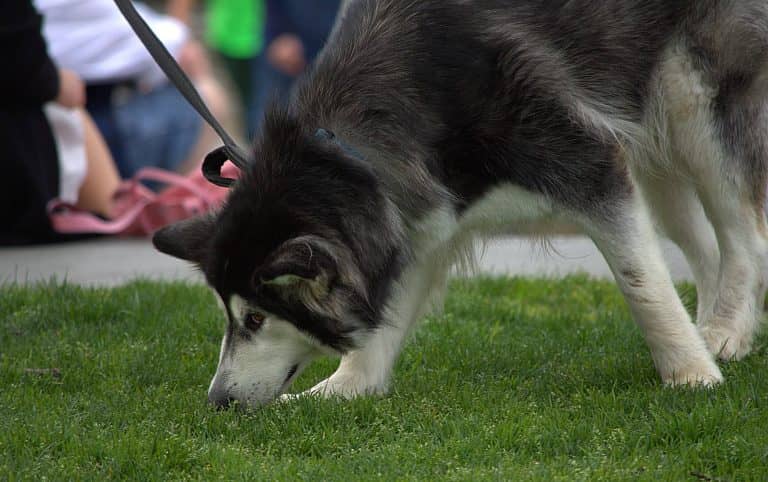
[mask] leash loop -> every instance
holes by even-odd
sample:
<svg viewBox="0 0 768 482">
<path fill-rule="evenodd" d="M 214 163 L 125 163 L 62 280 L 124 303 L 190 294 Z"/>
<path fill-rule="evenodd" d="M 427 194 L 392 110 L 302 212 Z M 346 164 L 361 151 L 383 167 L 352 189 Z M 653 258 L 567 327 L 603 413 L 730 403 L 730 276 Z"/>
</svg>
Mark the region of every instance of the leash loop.
<svg viewBox="0 0 768 482">
<path fill-rule="evenodd" d="M 152 57 L 178 90 L 192 106 L 214 130 L 225 145 L 208 154 L 203 163 L 203 173 L 207 180 L 219 186 L 228 187 L 234 183 L 234 179 L 221 176 L 221 168 L 228 159 L 240 169 L 244 170 L 252 160 L 251 156 L 237 145 L 233 139 L 212 114 L 190 80 L 172 56 L 139 14 L 130 0 L 114 0 L 119 9 Z"/>
</svg>

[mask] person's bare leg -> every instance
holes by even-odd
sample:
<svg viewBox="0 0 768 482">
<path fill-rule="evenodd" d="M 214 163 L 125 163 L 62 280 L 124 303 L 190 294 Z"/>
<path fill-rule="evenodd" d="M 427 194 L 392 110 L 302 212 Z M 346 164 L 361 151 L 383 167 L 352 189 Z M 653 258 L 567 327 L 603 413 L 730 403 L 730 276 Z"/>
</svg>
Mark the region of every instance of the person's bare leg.
<svg viewBox="0 0 768 482">
<path fill-rule="evenodd" d="M 77 204 L 78 208 L 89 211 L 108 217 L 112 216 L 113 197 L 120 184 L 120 178 L 117 168 L 105 141 L 87 112 L 80 111 L 83 124 L 87 165 L 87 171 L 84 181 L 80 188 Z"/>
</svg>

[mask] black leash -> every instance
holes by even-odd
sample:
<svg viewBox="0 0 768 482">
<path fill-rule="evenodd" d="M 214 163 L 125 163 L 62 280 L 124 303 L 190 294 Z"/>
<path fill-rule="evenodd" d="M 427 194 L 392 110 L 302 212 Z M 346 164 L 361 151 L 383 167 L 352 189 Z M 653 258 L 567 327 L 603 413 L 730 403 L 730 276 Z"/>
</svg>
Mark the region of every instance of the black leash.
<svg viewBox="0 0 768 482">
<path fill-rule="evenodd" d="M 222 187 L 230 187 L 236 179 L 222 177 L 221 172 L 222 167 L 228 159 L 243 171 L 252 160 L 247 152 L 240 148 L 212 114 L 186 75 L 168 51 L 134 8 L 131 0 L 114 0 L 117 6 L 132 28 L 156 62 L 178 90 L 220 137 L 225 145 L 211 152 L 205 157 L 202 170 L 204 175 L 208 181 Z"/>
<path fill-rule="evenodd" d="M 230 187 L 236 180 L 222 176 L 221 169 L 228 159 L 241 170 L 245 170 L 252 160 L 251 156 L 237 145 L 231 137 L 211 113 L 189 79 L 169 52 L 135 9 L 131 0 L 114 0 L 119 9 L 141 41 L 159 66 L 178 90 L 220 137 L 224 145 L 211 152 L 205 157 L 202 168 L 203 174 L 207 180 L 216 185 L 223 187 Z M 333 132 L 321 128 L 316 131 L 315 136 L 320 139 L 336 143 L 341 149 L 353 157 L 363 159 L 359 152 L 336 137 Z"/>
</svg>

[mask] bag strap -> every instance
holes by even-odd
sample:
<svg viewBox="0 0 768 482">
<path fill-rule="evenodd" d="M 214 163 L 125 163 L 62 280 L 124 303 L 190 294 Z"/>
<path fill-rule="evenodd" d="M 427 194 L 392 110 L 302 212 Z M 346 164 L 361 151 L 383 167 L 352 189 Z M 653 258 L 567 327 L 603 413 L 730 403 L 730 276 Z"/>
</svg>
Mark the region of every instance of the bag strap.
<svg viewBox="0 0 768 482">
<path fill-rule="evenodd" d="M 89 212 L 80 209 L 67 203 L 55 199 L 48 203 L 47 209 L 52 226 L 56 232 L 64 234 L 84 234 L 82 233 L 113 235 L 123 233 L 140 217 L 141 213 L 153 200 L 147 199 L 139 200 L 128 210 L 115 219 L 105 220 Z"/>
<path fill-rule="evenodd" d="M 243 171 L 252 160 L 246 151 L 239 147 L 228 133 L 214 117 L 189 79 L 172 56 L 150 28 L 136 10 L 131 0 L 114 0 L 119 9 L 141 41 L 162 70 L 185 98 L 216 132 L 225 145 L 216 149 L 206 156 L 203 163 L 203 174 L 207 180 L 221 187 L 230 187 L 236 179 L 223 177 L 221 173 L 222 166 L 228 159 Z"/>
<path fill-rule="evenodd" d="M 206 205 L 210 207 L 217 204 L 217 198 L 210 190 L 197 184 L 191 178 L 157 168 L 149 167 L 143 167 L 133 177 L 133 181 L 152 181 L 168 185 L 166 190 L 161 191 L 158 196 L 162 198 L 168 187 L 174 187 L 183 189 L 199 199 Z"/>
<path fill-rule="evenodd" d="M 81 209 L 69 203 L 56 199 L 51 200 L 48 204 L 47 209 L 53 227 L 56 232 L 67 234 L 79 234 L 86 233 L 111 235 L 123 233 L 137 222 L 141 223 L 145 232 L 150 233 L 155 227 L 149 226 L 142 214 L 149 206 L 168 204 L 163 195 L 167 190 L 163 191 L 159 194 L 143 189 L 139 181 L 150 181 L 162 183 L 170 187 L 186 190 L 192 196 L 187 198 L 201 204 L 203 209 L 210 209 L 218 204 L 211 192 L 200 186 L 189 178 L 157 168 L 146 167 L 141 169 L 129 180 L 124 183 L 121 189 L 135 193 L 139 193 L 128 209 L 113 219 L 104 219 L 90 212 Z M 173 202 L 189 210 L 189 205 L 183 198 Z"/>
</svg>

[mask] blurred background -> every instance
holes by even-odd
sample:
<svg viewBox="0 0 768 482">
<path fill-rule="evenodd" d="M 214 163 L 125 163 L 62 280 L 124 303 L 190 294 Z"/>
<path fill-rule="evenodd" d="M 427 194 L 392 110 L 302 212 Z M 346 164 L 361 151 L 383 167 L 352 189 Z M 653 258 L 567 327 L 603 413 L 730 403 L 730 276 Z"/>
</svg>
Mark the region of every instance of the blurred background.
<svg viewBox="0 0 768 482">
<path fill-rule="evenodd" d="M 0 158 L 7 170 L 0 187 L 0 245 L 18 245 L 66 241 L 96 234 L 147 235 L 160 226 L 216 206 L 224 194 L 211 190 L 210 198 L 200 199 L 181 187 L 188 181 L 204 185 L 198 173 L 202 158 L 221 142 L 164 76 L 126 22 L 112 0 L 14 0 L 0 5 L 0 49 L 7 62 L 9 75 L 0 82 Z M 293 82 L 307 70 L 324 44 L 336 18 L 340 2 L 336 0 L 155 0 L 133 3 L 197 88 L 213 113 L 240 142 L 248 144 L 258 132 L 266 104 L 287 101 Z M 179 177 L 161 176 L 161 184 L 154 168 Z"/>
<path fill-rule="evenodd" d="M 111 0 L 16 0 L 0 2 L 0 54 L 5 66 L 0 81 L 0 163 L 5 170 L 0 179 L 0 246 L 11 246 L 0 250 L 0 283 L 46 280 L 56 276 L 78 283 L 117 284 L 136 277 L 199 279 L 199 274 L 184 263 L 155 252 L 146 238 L 158 227 L 218 206 L 227 190 L 213 187 L 200 176 L 201 159 L 221 142 L 166 79 Z M 191 79 L 213 112 L 243 146 L 258 134 L 265 107 L 272 100 L 286 103 L 292 84 L 310 67 L 333 26 L 341 2 L 337 0 L 152 0 L 134 4 Z M 533 227 L 536 233 L 556 234 L 544 250 L 523 232 L 519 237 L 490 243 L 479 269 L 484 272 L 556 276 L 577 271 L 610 278 L 610 271 L 589 240 L 575 235 L 570 226 Z M 679 252 L 668 243 L 665 248 L 676 280 L 691 276 Z"/>
</svg>

